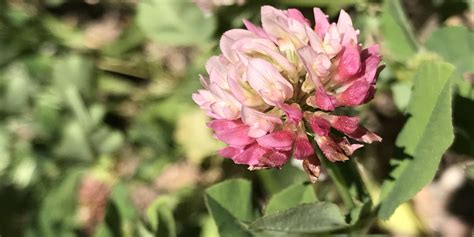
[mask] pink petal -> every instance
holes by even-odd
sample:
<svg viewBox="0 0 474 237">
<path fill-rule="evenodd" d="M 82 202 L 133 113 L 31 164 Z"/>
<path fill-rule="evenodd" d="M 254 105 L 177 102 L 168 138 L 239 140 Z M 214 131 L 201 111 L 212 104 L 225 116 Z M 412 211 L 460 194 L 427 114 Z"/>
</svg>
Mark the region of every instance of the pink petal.
<svg viewBox="0 0 474 237">
<path fill-rule="evenodd" d="M 262 26 L 265 32 L 266 32 L 273 37 L 278 38 L 276 39 L 283 38 L 286 36 L 290 37 L 287 32 L 289 27 L 288 24 L 288 16 L 281 10 L 279 10 L 271 6 L 261 6 L 261 18 Z"/>
<path fill-rule="evenodd" d="M 371 89 L 372 85 L 369 83 L 363 78 L 357 80 L 350 86 L 344 91 L 336 96 L 337 105 L 340 106 L 356 106 L 361 104 L 365 102 L 368 96 Z"/>
<path fill-rule="evenodd" d="M 358 46 L 353 44 L 348 44 L 343 50 L 339 63 L 337 70 L 339 78 L 341 78 L 338 80 L 342 80 L 347 79 L 355 75 L 359 72 L 361 64 L 361 58 Z"/>
<path fill-rule="evenodd" d="M 276 38 L 280 47 L 289 48 L 299 48 L 305 45 L 307 38 L 304 27 L 308 24 L 299 21 L 305 21 L 299 17 L 297 12 L 293 11 L 291 12 L 279 10 L 274 8 L 270 6 L 261 6 L 261 20 L 263 29 L 270 35 Z"/>
<path fill-rule="evenodd" d="M 328 121 L 318 116 L 312 116 L 309 121 L 312 129 L 313 131 L 314 132 L 320 136 L 326 136 L 329 134 L 331 125 L 330 124 Z"/>
<path fill-rule="evenodd" d="M 218 154 L 223 157 L 228 158 L 232 158 L 238 155 L 242 152 L 243 152 L 243 149 L 236 148 L 234 147 L 228 146 L 218 151 Z"/>
<path fill-rule="evenodd" d="M 306 28 L 305 26 L 305 31 L 312 49 L 317 53 L 324 53 L 325 51 L 322 44 L 323 44 L 323 38 L 322 38 L 315 33 L 311 28 L 312 27 L 307 26 Z"/>
<path fill-rule="evenodd" d="M 289 9 L 288 10 L 288 14 L 289 18 L 291 18 L 299 22 L 304 25 L 305 24 L 309 24 L 309 20 L 305 18 L 303 14 L 298 10 L 293 8 Z"/>
<path fill-rule="evenodd" d="M 327 93 L 324 89 L 320 88 L 318 89 L 316 89 L 315 98 L 315 105 L 319 108 L 326 111 L 331 111 L 335 109 L 336 100 L 334 97 L 334 96 L 327 94 Z"/>
<path fill-rule="evenodd" d="M 215 131 L 227 130 L 230 129 L 242 127 L 247 126 L 244 124 L 239 120 L 231 120 L 219 119 L 215 119 L 217 120 L 213 120 L 208 123 L 208 126 Z"/>
<path fill-rule="evenodd" d="M 260 27 L 256 26 L 248 20 L 244 19 L 243 22 L 246 28 L 251 32 L 262 38 L 263 38 L 273 41 L 271 42 L 276 42 L 276 39 L 273 37 L 269 35 Z"/>
<path fill-rule="evenodd" d="M 210 109 L 209 105 L 217 100 L 216 99 L 215 97 L 210 91 L 201 89 L 194 93 L 192 94 L 192 98 L 195 103 L 199 105 L 202 109 L 206 110 L 210 110 Z"/>
<path fill-rule="evenodd" d="M 233 104 L 228 102 L 228 101 L 223 100 L 219 100 L 209 105 L 209 107 L 212 113 L 216 115 L 214 118 L 219 119 L 225 119 L 232 120 L 237 119 L 239 118 L 239 114 L 240 112 L 238 107 Z"/>
<path fill-rule="evenodd" d="M 287 151 L 279 151 L 273 150 L 271 151 L 265 155 L 261 161 L 261 164 L 266 167 L 274 167 L 278 168 L 283 166 L 288 160 L 290 157 L 290 153 Z"/>
<path fill-rule="evenodd" d="M 257 107 L 261 106 L 265 104 L 263 100 L 261 98 L 248 84 L 248 82 L 244 81 L 240 78 L 235 78 L 231 75 L 229 75 L 228 80 L 230 91 L 235 98 L 243 105 L 251 107 Z"/>
<path fill-rule="evenodd" d="M 267 104 L 275 106 L 279 103 L 281 103 L 293 96 L 293 88 L 290 82 L 282 76 L 276 68 L 270 63 L 262 59 L 258 58 L 253 58 L 249 60 L 249 64 L 247 70 L 247 79 L 251 87 L 260 94 L 262 98 Z"/>
<path fill-rule="evenodd" d="M 347 135 L 353 139 L 361 142 L 368 143 L 377 142 L 381 142 L 382 140 L 383 139 L 376 134 L 369 131 L 365 128 L 361 126 L 359 126 L 358 129 L 351 133 L 345 134 Z"/>
<path fill-rule="evenodd" d="M 341 50 L 343 46 L 341 43 L 341 36 L 337 29 L 337 28 L 336 24 L 332 23 L 329 28 L 323 40 L 324 48 L 326 54 L 331 58 L 335 57 Z"/>
<path fill-rule="evenodd" d="M 303 134 L 302 136 L 300 135 L 295 139 L 294 146 L 293 154 L 295 158 L 300 160 L 305 159 L 310 156 L 314 154 L 314 150 L 312 146 L 307 137 Z"/>
<path fill-rule="evenodd" d="M 353 154 L 355 150 L 359 149 L 360 148 L 364 146 L 361 144 L 351 144 L 347 138 L 345 137 L 341 137 L 339 138 L 334 138 L 335 141 L 338 145 L 344 152 L 347 156 L 349 156 Z"/>
<path fill-rule="evenodd" d="M 266 154 L 269 150 L 260 146 L 257 144 L 253 144 L 245 149 L 245 150 L 236 156 L 232 158 L 235 163 L 238 164 L 244 164 L 252 166 L 258 165 L 261 162 L 259 161 L 262 157 L 262 156 Z"/>
<path fill-rule="evenodd" d="M 269 132 L 273 131 L 275 124 L 281 124 L 282 122 L 280 118 L 272 115 L 266 114 L 251 108 L 243 106 L 241 111 L 242 121 L 250 127 L 247 134 L 251 137 L 257 138 L 265 135 Z"/>
<path fill-rule="evenodd" d="M 358 117 L 342 116 L 332 116 L 331 115 L 332 119 L 330 119 L 331 123 L 331 126 L 340 131 L 343 133 L 351 133 L 355 131 L 359 128 L 359 121 Z"/>
<path fill-rule="evenodd" d="M 278 131 L 266 135 L 257 139 L 257 143 L 261 146 L 267 148 L 275 149 L 279 150 L 283 150 L 287 151 L 291 150 L 294 138 L 294 134 L 292 132 L 288 131 Z"/>
<path fill-rule="evenodd" d="M 237 63 L 239 59 L 238 58 L 235 52 L 232 47 L 234 43 L 238 40 L 246 38 L 252 38 L 256 37 L 255 34 L 247 30 L 239 29 L 231 29 L 233 30 L 226 31 L 222 36 L 220 40 L 220 48 L 222 52 L 222 53 L 229 61 L 233 63 Z"/>
<path fill-rule="evenodd" d="M 286 57 L 282 55 L 278 48 L 269 40 L 265 39 L 250 39 L 246 39 L 240 40 L 235 43 L 234 46 L 235 49 L 251 57 L 254 55 L 265 55 L 266 59 L 277 67 L 282 69 L 284 71 L 289 75 L 293 76 L 293 75 L 297 74 L 296 68 Z"/>
<path fill-rule="evenodd" d="M 348 30 L 348 29 L 353 28 L 352 23 L 352 21 L 349 15 L 343 10 L 341 10 L 339 16 L 337 24 L 337 29 L 340 34 L 342 34 Z"/>
<path fill-rule="evenodd" d="M 322 12 L 320 8 L 314 8 L 313 10 L 315 22 L 315 30 L 317 34 L 320 38 L 324 38 L 324 37 L 328 30 L 330 25 L 326 15 Z"/>
<path fill-rule="evenodd" d="M 329 161 L 333 162 L 338 161 L 344 161 L 349 159 L 344 153 L 342 149 L 337 145 L 331 137 L 327 136 L 316 136 L 315 139 L 319 147 Z"/>
<path fill-rule="evenodd" d="M 360 125 L 358 117 L 340 116 L 331 116 L 330 120 L 331 126 L 355 140 L 366 143 L 371 143 L 375 141 L 380 142 L 382 139 L 377 135 L 367 130 L 367 129 Z"/>
<path fill-rule="evenodd" d="M 357 44 L 358 40 L 357 39 L 359 32 L 359 31 L 351 27 L 352 28 L 348 28 L 347 31 L 345 31 L 341 37 L 341 44 L 342 46 L 346 46 L 352 44 L 358 45 Z"/>
<path fill-rule="evenodd" d="M 250 144 L 256 140 L 252 138 L 247 135 L 249 130 L 249 126 L 245 125 L 239 120 L 232 120 L 216 119 L 218 120 L 213 120 L 207 125 L 214 130 L 214 135 L 220 140 L 229 145 L 234 146 L 244 146 Z"/>
<path fill-rule="evenodd" d="M 322 84 L 319 77 L 317 71 L 316 73 L 316 69 L 321 68 L 314 65 L 315 60 L 318 56 L 318 55 L 312 48 L 308 46 L 305 46 L 297 50 L 299 56 L 302 61 L 304 66 L 312 81 L 315 83 L 316 87 L 322 87 Z"/>
<path fill-rule="evenodd" d="M 302 120 L 303 116 L 303 114 L 298 104 L 294 103 L 295 104 L 290 105 L 283 103 L 281 103 L 277 106 L 279 107 L 284 111 L 287 117 L 287 120 L 291 123 L 298 123 Z"/>
<path fill-rule="evenodd" d="M 366 103 L 372 100 L 374 97 L 376 90 L 376 88 L 375 84 L 371 84 L 368 90 L 367 95 L 364 101 L 362 102 L 365 103 Z"/>
<path fill-rule="evenodd" d="M 379 66 L 378 66 L 381 61 L 381 56 L 379 53 L 379 45 L 372 45 L 372 46 L 366 49 L 362 50 L 361 55 L 363 71 L 364 72 L 363 76 L 369 84 L 370 83 L 374 83 L 374 82 L 376 78 L 377 71 Z"/>
</svg>

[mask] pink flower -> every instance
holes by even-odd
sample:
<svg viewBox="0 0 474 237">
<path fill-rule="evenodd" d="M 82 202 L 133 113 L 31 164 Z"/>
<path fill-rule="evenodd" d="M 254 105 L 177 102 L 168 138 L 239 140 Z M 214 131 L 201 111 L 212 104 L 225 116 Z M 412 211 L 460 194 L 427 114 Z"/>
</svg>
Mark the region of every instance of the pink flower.
<svg viewBox="0 0 474 237">
<path fill-rule="evenodd" d="M 292 85 L 286 78 L 281 75 L 277 69 L 268 62 L 262 59 L 258 58 L 253 58 L 249 60 L 247 68 L 247 80 L 249 84 L 261 97 L 268 105 L 275 106 L 280 103 L 282 103 L 293 96 L 293 89 Z"/>
<path fill-rule="evenodd" d="M 354 28 L 350 17 L 345 11 L 341 10 L 337 23 L 330 23 L 326 15 L 318 8 L 314 9 L 315 26 L 296 9 L 280 10 L 266 5 L 261 9 L 262 27 L 257 26 L 244 19 L 247 30 L 235 29 L 225 32 L 220 41 L 221 55 L 211 57 L 206 65 L 207 76 L 199 76 L 204 88 L 193 94 L 193 99 L 212 119 L 208 126 L 214 131 L 215 137 L 228 145 L 219 151 L 220 155 L 232 159 L 235 163 L 248 165 L 250 169 L 281 167 L 292 157 L 303 161 L 303 167 L 313 181 L 317 180 L 320 170 L 320 163 L 311 142 L 316 143 L 327 159 L 333 162 L 348 160 L 351 155 L 365 143 L 380 142 L 381 138 L 362 126 L 357 117 L 335 115 L 331 112 L 340 107 L 355 107 L 371 100 L 375 91 L 375 84 L 381 58 L 376 44 L 364 50 L 358 43 L 357 35 L 359 31 Z M 314 142 L 308 139 L 307 133 L 313 134 Z M 311 131 L 306 130 L 306 123 L 310 125 Z"/>
</svg>

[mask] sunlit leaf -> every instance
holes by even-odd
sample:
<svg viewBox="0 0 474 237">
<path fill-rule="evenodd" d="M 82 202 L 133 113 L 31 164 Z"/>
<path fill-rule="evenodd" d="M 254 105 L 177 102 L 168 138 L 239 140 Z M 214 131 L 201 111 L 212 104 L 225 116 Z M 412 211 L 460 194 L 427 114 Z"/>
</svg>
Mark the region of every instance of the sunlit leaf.
<svg viewBox="0 0 474 237">
<path fill-rule="evenodd" d="M 253 222 L 249 227 L 252 231 L 261 232 L 281 232 L 293 234 L 315 234 L 341 230 L 349 226 L 346 222 L 337 205 L 327 202 L 317 202 L 309 204 L 302 204 L 302 205 L 262 217 Z"/>
<path fill-rule="evenodd" d="M 66 123 L 63 132 L 62 139 L 55 149 L 55 153 L 60 157 L 71 158 L 81 160 L 89 160 L 93 159 L 93 151 L 89 143 L 88 144 L 87 136 L 84 132 L 81 126 L 76 122 L 71 122 L 67 124 Z"/>
<path fill-rule="evenodd" d="M 260 181 L 266 193 L 271 194 L 275 194 L 283 190 L 289 186 L 296 183 L 301 183 L 307 181 L 307 175 L 299 169 L 293 165 L 288 164 L 278 170 L 276 169 L 270 169 L 255 171 L 258 175 Z"/>
<path fill-rule="evenodd" d="M 451 63 L 456 66 L 456 71 L 461 75 L 466 72 L 474 72 L 474 60 L 473 56 L 474 50 L 474 32 L 469 30 L 465 27 L 461 26 L 454 27 L 443 27 L 438 29 L 434 32 L 426 42 L 426 47 L 431 50 L 441 55 L 446 61 Z M 447 43 L 448 44 L 457 46 L 455 47 L 446 47 Z"/>
<path fill-rule="evenodd" d="M 164 195 L 157 198 L 147 209 L 147 216 L 150 223 L 157 236 L 161 236 L 170 237 L 176 236 L 176 227 L 175 221 L 173 217 L 172 211 L 177 204 L 177 198 L 173 196 Z"/>
<path fill-rule="evenodd" d="M 60 235 L 63 236 L 73 236 L 75 225 L 74 215 L 77 202 L 76 195 L 77 187 L 81 174 L 80 170 L 70 170 L 69 171 L 62 181 L 57 183 L 44 198 L 39 213 L 39 225 L 41 232 L 41 236 L 52 237 Z"/>
<path fill-rule="evenodd" d="M 92 93 L 92 87 L 93 65 L 91 60 L 87 58 L 78 55 L 73 54 L 62 57 L 63 58 L 58 58 L 53 68 L 53 79 L 55 84 L 60 90 L 64 90 L 72 87 L 77 89 L 83 96 L 89 97 Z"/>
<path fill-rule="evenodd" d="M 471 164 L 467 166 L 466 169 L 466 175 L 469 179 L 474 180 L 474 164 Z"/>
<path fill-rule="evenodd" d="M 467 98 L 474 99 L 472 91 L 473 86 L 472 82 L 474 75 L 474 60 L 473 56 L 474 52 L 474 32 L 469 30 L 466 27 L 460 26 L 454 27 L 443 27 L 436 30 L 426 42 L 426 48 L 439 54 L 447 61 L 455 65 L 456 67 L 457 79 L 452 81 L 457 87 L 457 92 L 462 96 Z M 446 47 L 446 44 L 455 45 L 455 47 Z M 468 76 L 469 73 L 472 76 Z"/>
<path fill-rule="evenodd" d="M 42 24 L 47 31 L 53 36 L 58 39 L 60 43 L 72 48 L 81 49 L 85 49 L 85 37 L 84 33 L 80 31 L 72 24 L 68 24 L 64 21 L 60 19 L 47 16 L 41 17 Z"/>
<path fill-rule="evenodd" d="M 205 198 L 207 207 L 213 218 L 219 230 L 220 236 L 227 236 L 244 237 L 251 236 L 244 226 L 242 221 L 246 222 L 251 221 L 255 218 L 255 214 L 252 203 L 251 196 L 252 198 L 251 185 L 249 181 L 238 179 L 231 180 L 228 180 L 215 185 L 206 190 Z"/>
<path fill-rule="evenodd" d="M 289 208 L 298 206 L 299 204 L 315 202 L 317 199 L 316 195 L 315 195 L 313 187 L 309 184 L 295 184 L 291 186 L 274 195 L 273 196 L 268 203 L 265 209 L 265 213 L 266 215 L 274 213 L 278 211 L 281 211 Z"/>
<path fill-rule="evenodd" d="M 0 97 L 3 97 L 1 103 L 7 111 L 12 112 L 19 112 L 27 106 L 32 93 L 34 92 L 34 83 L 31 79 L 27 71 L 25 66 L 22 64 L 14 64 L 8 68 L 7 72 L 3 76 L 7 83 L 6 93 Z"/>
<path fill-rule="evenodd" d="M 395 155 L 395 159 L 391 163 L 394 167 L 390 174 L 390 177 L 383 183 L 379 216 L 384 219 L 389 218 L 397 206 L 413 197 L 419 190 L 431 180 L 434 176 L 443 153 L 451 144 L 454 137 L 453 132 L 451 112 L 451 78 L 454 68 L 452 65 L 438 61 L 424 63 L 417 73 L 414 82 L 414 87 L 408 108 L 408 120 L 398 137 L 396 143 L 398 150 Z"/>
<path fill-rule="evenodd" d="M 393 95 L 393 99 L 396 105 L 400 111 L 404 111 L 407 106 L 408 106 L 410 98 L 412 86 L 412 82 L 396 82 L 391 88 L 392 93 Z"/>
<path fill-rule="evenodd" d="M 384 41 L 382 42 L 383 50 L 387 51 L 389 57 L 402 62 L 407 60 L 417 52 L 417 44 L 410 25 L 406 17 L 400 0 L 386 0 L 383 7 L 381 21 L 382 33 Z"/>
<path fill-rule="evenodd" d="M 206 217 L 202 218 L 201 223 L 202 231 L 201 229 L 200 237 L 211 237 L 218 236 L 219 234 L 217 227 L 214 221 L 211 216 L 204 216 Z"/>
</svg>

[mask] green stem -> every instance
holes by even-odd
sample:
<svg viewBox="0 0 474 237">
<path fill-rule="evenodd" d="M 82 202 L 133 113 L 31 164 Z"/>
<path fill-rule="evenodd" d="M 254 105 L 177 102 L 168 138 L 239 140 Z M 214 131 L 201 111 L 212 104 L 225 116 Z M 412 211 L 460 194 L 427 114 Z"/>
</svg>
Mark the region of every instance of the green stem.
<svg viewBox="0 0 474 237">
<path fill-rule="evenodd" d="M 345 163 L 340 162 L 334 163 L 328 160 L 315 141 L 311 135 L 307 134 L 308 138 L 312 145 L 322 164 L 326 169 L 328 174 L 334 182 L 344 204 L 350 210 L 356 207 L 356 203 L 354 202 L 354 198 L 356 198 L 363 203 L 371 200 L 370 196 L 367 191 L 366 187 L 361 177 L 358 169 L 355 164 L 353 160 L 349 160 L 344 162 Z M 307 131 L 311 131 L 309 124 L 305 120 L 305 126 Z"/>
<path fill-rule="evenodd" d="M 332 162 L 330 162 L 322 152 L 319 147 L 314 140 L 309 137 L 309 138 L 318 157 L 319 157 L 322 164 L 326 169 L 328 174 L 334 182 L 343 202 L 349 210 L 355 207 L 355 203 L 354 202 L 351 194 L 349 190 L 349 185 L 345 181 L 344 177 L 341 172 L 341 170 L 336 167 Z"/>
</svg>

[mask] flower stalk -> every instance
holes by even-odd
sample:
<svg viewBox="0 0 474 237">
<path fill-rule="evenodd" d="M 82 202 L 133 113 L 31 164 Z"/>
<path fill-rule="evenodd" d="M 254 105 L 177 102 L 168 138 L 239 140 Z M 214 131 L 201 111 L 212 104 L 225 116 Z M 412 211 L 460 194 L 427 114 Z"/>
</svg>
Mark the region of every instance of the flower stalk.
<svg viewBox="0 0 474 237">
<path fill-rule="evenodd" d="M 343 202 L 344 202 L 346 208 L 350 210 L 356 207 L 356 204 L 353 197 L 356 197 L 358 201 L 363 202 L 372 201 L 365 184 L 363 181 L 358 169 L 355 163 L 352 159 L 345 161 L 343 164 L 330 162 L 326 157 L 314 139 L 314 135 L 311 133 L 307 133 L 308 140 L 311 141 L 311 144 L 315 152 L 320 159 L 321 164 L 326 168 L 326 172 L 331 178 L 334 182 Z M 311 131 L 308 121 L 305 121 L 305 126 L 308 131 Z"/>
</svg>

